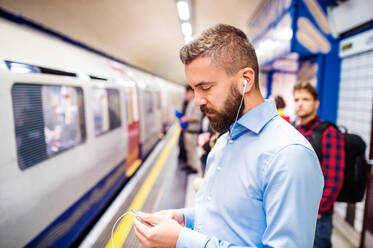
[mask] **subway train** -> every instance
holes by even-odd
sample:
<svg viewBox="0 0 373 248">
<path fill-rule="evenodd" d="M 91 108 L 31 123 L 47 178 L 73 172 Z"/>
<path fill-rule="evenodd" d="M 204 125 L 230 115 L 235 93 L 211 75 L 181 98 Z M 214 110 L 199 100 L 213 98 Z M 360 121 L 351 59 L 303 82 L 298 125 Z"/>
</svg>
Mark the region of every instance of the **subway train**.
<svg viewBox="0 0 373 248">
<path fill-rule="evenodd" d="M 2 35 L 0 42 L 0 109 L 1 113 L 0 146 L 0 247 L 65 247 L 77 245 L 81 236 L 131 177 L 167 129 L 174 122 L 174 109 L 181 109 L 184 91 L 183 87 L 127 64 L 75 44 L 70 40 L 50 31 L 23 23 L 0 19 L 0 28 Z"/>
</svg>

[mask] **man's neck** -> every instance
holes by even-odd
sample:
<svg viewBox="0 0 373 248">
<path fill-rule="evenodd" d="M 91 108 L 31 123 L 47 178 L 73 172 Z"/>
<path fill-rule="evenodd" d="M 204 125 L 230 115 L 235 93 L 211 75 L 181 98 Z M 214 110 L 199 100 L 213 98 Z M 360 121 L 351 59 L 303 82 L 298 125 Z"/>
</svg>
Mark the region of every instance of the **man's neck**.
<svg viewBox="0 0 373 248">
<path fill-rule="evenodd" d="M 263 97 L 262 96 L 259 91 L 255 90 L 255 91 L 250 92 L 246 94 L 244 99 L 245 107 L 243 111 L 242 112 L 242 116 L 250 110 L 263 103 L 264 101 Z"/>
<path fill-rule="evenodd" d="M 301 125 L 305 125 L 307 124 L 315 118 L 317 114 L 315 111 L 314 113 L 304 118 L 300 118 L 299 120 L 299 124 Z"/>
</svg>

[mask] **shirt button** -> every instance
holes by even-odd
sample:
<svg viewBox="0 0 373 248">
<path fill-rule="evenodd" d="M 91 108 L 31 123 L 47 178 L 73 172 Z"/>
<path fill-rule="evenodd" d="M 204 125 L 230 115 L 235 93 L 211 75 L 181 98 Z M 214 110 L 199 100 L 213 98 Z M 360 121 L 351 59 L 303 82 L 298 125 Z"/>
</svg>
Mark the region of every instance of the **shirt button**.
<svg viewBox="0 0 373 248">
<path fill-rule="evenodd" d="M 221 167 L 219 165 L 217 168 L 217 171 L 221 171 Z"/>
<path fill-rule="evenodd" d="M 209 201 L 213 200 L 212 199 L 211 196 L 208 196 L 207 199 Z"/>
</svg>

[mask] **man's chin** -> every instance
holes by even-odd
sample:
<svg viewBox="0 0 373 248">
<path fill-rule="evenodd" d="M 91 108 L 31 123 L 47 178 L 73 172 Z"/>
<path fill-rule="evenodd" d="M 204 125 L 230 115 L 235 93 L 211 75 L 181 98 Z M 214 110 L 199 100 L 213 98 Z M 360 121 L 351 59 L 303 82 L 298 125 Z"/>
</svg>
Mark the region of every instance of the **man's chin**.
<svg viewBox="0 0 373 248">
<path fill-rule="evenodd" d="M 216 132 L 220 133 L 224 133 L 228 131 L 228 130 L 224 125 L 223 123 L 215 122 L 211 120 L 210 121 L 210 125 L 212 129 Z"/>
<path fill-rule="evenodd" d="M 297 114 L 297 116 L 301 119 L 305 119 L 312 115 L 312 112 L 311 114 L 307 114 L 303 113 L 304 114 Z"/>
<path fill-rule="evenodd" d="M 210 121 L 215 121 L 213 122 L 219 121 L 218 116 L 214 114 L 210 114 L 206 115 Z"/>
</svg>

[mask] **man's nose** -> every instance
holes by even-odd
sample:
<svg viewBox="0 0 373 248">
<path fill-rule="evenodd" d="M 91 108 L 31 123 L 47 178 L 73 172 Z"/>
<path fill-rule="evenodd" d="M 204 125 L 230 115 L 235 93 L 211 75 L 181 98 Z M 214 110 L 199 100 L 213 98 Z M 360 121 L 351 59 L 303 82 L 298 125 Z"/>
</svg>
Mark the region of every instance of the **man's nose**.
<svg viewBox="0 0 373 248">
<path fill-rule="evenodd" d="M 200 94 L 195 92 L 194 95 L 194 104 L 197 106 L 201 106 L 206 104 L 207 102 L 205 98 Z"/>
</svg>

